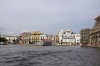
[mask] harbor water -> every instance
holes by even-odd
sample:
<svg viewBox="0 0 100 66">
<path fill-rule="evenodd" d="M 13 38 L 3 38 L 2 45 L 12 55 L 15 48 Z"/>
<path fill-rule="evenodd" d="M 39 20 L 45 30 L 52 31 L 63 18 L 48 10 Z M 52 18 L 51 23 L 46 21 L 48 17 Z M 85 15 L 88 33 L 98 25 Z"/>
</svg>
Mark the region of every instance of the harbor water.
<svg viewBox="0 0 100 66">
<path fill-rule="evenodd" d="M 0 45 L 0 66 L 100 66 L 100 49 L 98 48 L 87 47 L 73 46 L 33 46 L 17 45 Z"/>
</svg>

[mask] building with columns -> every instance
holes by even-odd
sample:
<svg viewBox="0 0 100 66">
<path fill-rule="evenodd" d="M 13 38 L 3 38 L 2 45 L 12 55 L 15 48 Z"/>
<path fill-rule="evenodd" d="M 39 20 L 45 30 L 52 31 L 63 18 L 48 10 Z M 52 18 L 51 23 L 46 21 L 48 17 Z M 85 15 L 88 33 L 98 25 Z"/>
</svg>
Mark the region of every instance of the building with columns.
<svg viewBox="0 0 100 66">
<path fill-rule="evenodd" d="M 20 44 L 32 44 L 36 42 L 40 42 L 40 38 L 41 36 L 40 35 L 44 34 L 40 31 L 33 31 L 31 32 L 25 32 L 21 34 L 20 35 Z"/>
<path fill-rule="evenodd" d="M 79 44 L 80 42 L 80 34 L 76 34 L 70 31 L 70 29 L 69 29 L 65 31 L 62 29 L 61 30 L 58 35 L 59 37 L 59 43 L 69 45 L 75 44 Z"/>
<path fill-rule="evenodd" d="M 100 16 L 99 16 L 93 20 L 95 20 L 95 23 L 93 27 L 90 32 L 89 39 L 90 37 L 90 44 L 94 46 L 100 46 Z"/>
</svg>

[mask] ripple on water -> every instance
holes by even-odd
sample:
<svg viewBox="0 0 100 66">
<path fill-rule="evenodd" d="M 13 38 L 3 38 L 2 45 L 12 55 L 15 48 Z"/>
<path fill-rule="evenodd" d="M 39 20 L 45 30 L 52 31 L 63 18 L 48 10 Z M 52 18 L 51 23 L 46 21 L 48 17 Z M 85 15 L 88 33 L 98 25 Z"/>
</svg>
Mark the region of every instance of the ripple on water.
<svg viewBox="0 0 100 66">
<path fill-rule="evenodd" d="M 57 46 L 53 47 L 54 46 L 50 47 L 38 47 L 22 46 L 9 46 L 3 47 L 3 45 L 1 49 L 0 47 L 0 66 L 98 66 L 100 65 L 99 61 L 100 63 L 100 50 L 95 48 L 90 49 L 92 48 L 90 48 L 82 47 L 82 49 L 79 47 L 70 47 L 72 46 L 60 47 Z"/>
</svg>

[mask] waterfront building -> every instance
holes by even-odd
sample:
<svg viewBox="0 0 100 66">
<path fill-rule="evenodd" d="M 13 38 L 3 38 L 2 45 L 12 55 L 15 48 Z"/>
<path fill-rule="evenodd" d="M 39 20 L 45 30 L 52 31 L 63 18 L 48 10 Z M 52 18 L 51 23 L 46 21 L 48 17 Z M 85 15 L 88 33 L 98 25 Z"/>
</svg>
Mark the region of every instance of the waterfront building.
<svg viewBox="0 0 100 66">
<path fill-rule="evenodd" d="M 7 41 L 6 43 L 9 44 L 17 44 L 18 42 L 18 37 L 20 36 L 10 36 L 4 35 L 0 35 L 0 37 L 3 37 L 8 40 Z"/>
<path fill-rule="evenodd" d="M 46 40 L 43 39 L 47 39 L 47 35 L 45 34 L 42 35 L 41 34 L 39 40 L 40 38 L 40 44 L 44 44 L 42 43 Z"/>
<path fill-rule="evenodd" d="M 23 44 L 29 44 L 29 37 L 31 33 L 29 32 L 25 32 L 21 34 L 20 33 L 21 39 Z"/>
<path fill-rule="evenodd" d="M 40 35 L 42 35 L 44 34 L 40 31 L 35 31 L 31 32 L 31 42 L 40 42 Z"/>
<path fill-rule="evenodd" d="M 17 42 L 17 36 L 6 36 L 4 37 L 8 40 L 7 43 L 10 44 L 16 44 Z"/>
<path fill-rule="evenodd" d="M 42 35 L 40 35 L 40 40 L 45 39 L 48 37 L 44 34 Z"/>
<path fill-rule="evenodd" d="M 81 43 L 84 44 L 88 44 L 89 42 L 89 36 L 91 29 L 87 28 L 85 29 L 80 30 L 81 39 Z"/>
<path fill-rule="evenodd" d="M 82 42 L 80 40 L 81 38 L 80 34 L 74 34 L 75 38 L 75 42 L 73 43 L 78 44 Z"/>
<path fill-rule="evenodd" d="M 19 40 L 19 44 L 24 44 L 24 36 L 27 34 L 23 33 L 21 35 L 20 33 Z"/>
<path fill-rule="evenodd" d="M 42 41 L 44 42 L 48 42 L 52 40 L 52 35 L 48 35 L 47 34 L 43 35 L 40 35 Z"/>
<path fill-rule="evenodd" d="M 32 44 L 36 42 L 40 42 L 40 35 L 44 34 L 40 31 L 34 31 L 32 32 L 25 32 L 21 34 L 20 35 L 20 44 Z"/>
<path fill-rule="evenodd" d="M 80 42 L 80 34 L 77 34 L 70 31 L 70 29 L 69 29 L 65 31 L 64 32 L 62 28 L 61 31 L 59 33 L 59 43 L 69 45 L 75 44 L 79 44 Z"/>
<path fill-rule="evenodd" d="M 100 46 L 100 16 L 98 16 L 98 17 L 93 20 L 95 20 L 95 24 L 91 30 L 90 33 L 89 37 L 90 39 L 90 44 L 93 45 Z"/>
<path fill-rule="evenodd" d="M 39 36 L 41 37 L 40 38 L 39 37 L 40 41 L 47 38 L 47 36 L 48 35 L 44 34 Z"/>
<path fill-rule="evenodd" d="M 54 43 L 56 43 L 56 36 L 54 35 L 47 35 L 48 40 L 49 39 Z"/>
</svg>

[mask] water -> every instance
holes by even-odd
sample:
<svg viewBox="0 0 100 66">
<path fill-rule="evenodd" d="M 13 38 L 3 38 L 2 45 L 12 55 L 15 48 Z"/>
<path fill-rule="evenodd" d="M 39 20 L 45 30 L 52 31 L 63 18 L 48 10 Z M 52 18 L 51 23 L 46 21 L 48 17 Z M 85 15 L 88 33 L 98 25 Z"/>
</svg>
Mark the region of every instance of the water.
<svg viewBox="0 0 100 66">
<path fill-rule="evenodd" d="M 100 49 L 98 48 L 85 47 L 73 46 L 31 46 L 15 45 L 0 45 L 0 66 L 100 66 Z"/>
</svg>

